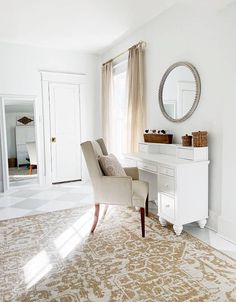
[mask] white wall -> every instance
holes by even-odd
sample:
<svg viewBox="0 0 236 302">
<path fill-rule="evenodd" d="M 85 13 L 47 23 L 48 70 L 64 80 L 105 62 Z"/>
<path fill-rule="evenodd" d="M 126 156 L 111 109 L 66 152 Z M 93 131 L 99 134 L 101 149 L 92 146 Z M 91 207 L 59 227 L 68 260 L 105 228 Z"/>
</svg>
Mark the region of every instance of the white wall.
<svg viewBox="0 0 236 302">
<path fill-rule="evenodd" d="M 174 130 L 175 142 L 181 142 L 181 136 L 196 130 L 207 130 L 209 134 L 209 157 L 211 161 L 209 180 L 209 208 L 210 218 L 208 223 L 209 227 L 217 230 L 219 226 L 219 216 L 223 215 L 225 219 L 231 218 L 235 223 L 236 211 L 236 187 L 234 183 L 233 170 L 236 166 L 232 145 L 235 144 L 234 135 L 235 128 L 234 124 L 236 109 L 235 92 L 236 48 L 235 50 L 236 5 L 232 6 L 220 12 L 208 11 L 197 2 L 195 7 L 184 4 L 178 4 L 132 34 L 104 53 L 101 58 L 101 62 L 106 61 L 141 40 L 147 42 L 145 57 L 146 91 L 145 96 L 147 107 L 147 128 L 161 128 Z M 177 124 L 170 122 L 162 115 L 158 102 L 158 88 L 162 77 L 165 71 L 169 66 L 178 61 L 188 61 L 194 65 L 199 72 L 202 84 L 202 93 L 199 105 L 192 117 L 185 122 Z M 232 23 L 225 24 L 229 14 Z M 236 241 L 236 233 L 229 238 Z M 223 116 L 224 106 L 225 111 Z"/>
<path fill-rule="evenodd" d="M 235 31 L 236 27 L 236 3 L 225 10 L 223 16 L 223 32 L 221 44 L 224 48 L 222 60 L 223 60 L 223 68 L 219 70 L 222 77 L 223 89 L 224 93 L 220 101 L 221 107 L 223 103 L 224 111 L 220 113 L 223 115 L 223 138 L 222 174 L 223 183 L 222 186 L 222 196 L 221 215 L 219 221 L 219 232 L 224 236 L 236 242 L 236 181 L 235 183 L 236 159 L 235 153 L 236 147 L 235 133 L 236 117 L 236 35 Z"/>
<path fill-rule="evenodd" d="M 68 72 L 83 73 L 87 75 L 87 79 L 86 104 L 84 104 L 87 111 L 86 118 L 86 124 L 83 128 L 82 139 L 85 139 L 97 136 L 98 123 L 98 119 L 96 118 L 99 107 L 98 96 L 98 91 L 99 87 L 98 83 L 99 73 L 97 56 L 90 54 L 86 54 L 73 51 L 59 50 L 33 47 L 4 43 L 0 43 L 0 94 L 9 94 L 34 95 L 38 96 L 39 107 L 41 108 L 41 86 L 39 70 L 61 71 Z M 1 184 L 2 175 L 0 175 L 0 182 Z M 41 111 L 39 115 L 43 115 Z"/>
</svg>

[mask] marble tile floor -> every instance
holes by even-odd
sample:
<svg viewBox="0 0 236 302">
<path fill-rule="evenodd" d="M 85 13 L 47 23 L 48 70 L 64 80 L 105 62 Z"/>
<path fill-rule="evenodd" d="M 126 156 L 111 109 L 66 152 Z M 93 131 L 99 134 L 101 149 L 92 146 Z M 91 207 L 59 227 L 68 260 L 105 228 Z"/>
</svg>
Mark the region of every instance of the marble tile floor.
<svg viewBox="0 0 236 302">
<path fill-rule="evenodd" d="M 9 181 L 12 182 L 18 182 L 30 180 L 38 178 L 37 177 L 37 169 L 33 169 L 32 171 L 32 175 L 29 174 L 29 168 L 27 166 L 23 166 L 18 168 L 17 167 L 9 168 Z"/>
<path fill-rule="evenodd" d="M 93 204 L 92 189 L 89 182 L 71 182 L 73 183 L 68 183 L 53 185 L 49 187 L 41 187 L 37 184 L 33 183 L 29 186 L 17 187 L 19 186 L 12 187 L 6 194 L 0 194 L 0 220 L 4 220 L 23 216 L 32 215 L 77 207 L 83 205 Z M 189 224 L 184 227 L 184 230 L 189 233 L 218 250 L 219 250 L 231 257 L 236 259 L 236 245 L 226 240 L 215 232 L 207 228 L 201 230 L 196 224 Z M 149 207 L 150 211 L 157 214 L 157 207 L 154 202 L 150 202 Z"/>
</svg>

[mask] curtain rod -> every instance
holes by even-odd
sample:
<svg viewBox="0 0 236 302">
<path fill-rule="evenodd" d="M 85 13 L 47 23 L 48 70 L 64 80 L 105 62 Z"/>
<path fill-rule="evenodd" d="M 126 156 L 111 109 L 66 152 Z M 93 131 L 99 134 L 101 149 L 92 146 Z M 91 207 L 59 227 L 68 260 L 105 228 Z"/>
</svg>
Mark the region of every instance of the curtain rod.
<svg viewBox="0 0 236 302">
<path fill-rule="evenodd" d="M 126 53 L 132 48 L 139 45 L 139 44 L 143 47 L 147 46 L 146 45 L 146 42 L 142 41 L 141 41 L 136 44 L 128 48 L 128 49 L 117 55 L 111 59 L 102 64 L 103 65 L 104 65 L 118 58 Z"/>
</svg>

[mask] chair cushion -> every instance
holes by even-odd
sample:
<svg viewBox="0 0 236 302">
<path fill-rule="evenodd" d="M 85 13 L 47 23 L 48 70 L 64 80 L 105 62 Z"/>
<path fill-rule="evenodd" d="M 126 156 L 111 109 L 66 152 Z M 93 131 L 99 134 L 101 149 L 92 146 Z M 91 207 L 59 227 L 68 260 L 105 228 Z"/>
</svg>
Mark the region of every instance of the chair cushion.
<svg viewBox="0 0 236 302">
<path fill-rule="evenodd" d="M 132 198 L 134 207 L 135 206 L 142 207 L 146 207 L 145 206 L 146 199 L 149 191 L 149 186 L 147 182 L 139 180 L 134 180 L 135 181 L 132 181 L 133 193 L 133 197 Z"/>
<path fill-rule="evenodd" d="M 109 176 L 127 176 L 124 170 L 119 162 L 115 156 L 116 155 L 110 154 L 108 155 L 103 155 L 98 157 L 99 163 L 104 174 L 104 175 Z"/>
</svg>

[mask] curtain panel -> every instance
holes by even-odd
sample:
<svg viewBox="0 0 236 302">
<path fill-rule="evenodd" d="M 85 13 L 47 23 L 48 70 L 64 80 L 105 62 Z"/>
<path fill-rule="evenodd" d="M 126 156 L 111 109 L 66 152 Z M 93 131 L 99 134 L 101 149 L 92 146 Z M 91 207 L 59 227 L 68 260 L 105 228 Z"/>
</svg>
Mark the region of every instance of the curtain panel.
<svg viewBox="0 0 236 302">
<path fill-rule="evenodd" d="M 112 68 L 112 63 L 111 61 L 104 64 L 103 63 L 102 70 L 102 131 L 104 140 L 109 150 L 111 142 L 111 110 L 112 112 L 111 104 L 113 87 L 112 86 L 113 81 Z"/>
<path fill-rule="evenodd" d="M 127 127 L 127 144 L 128 152 L 138 152 L 138 143 L 143 140 L 143 133 L 145 125 L 145 117 L 144 94 L 144 52 L 142 42 L 137 44 L 129 49 L 128 64 L 127 82 L 128 102 Z"/>
</svg>

